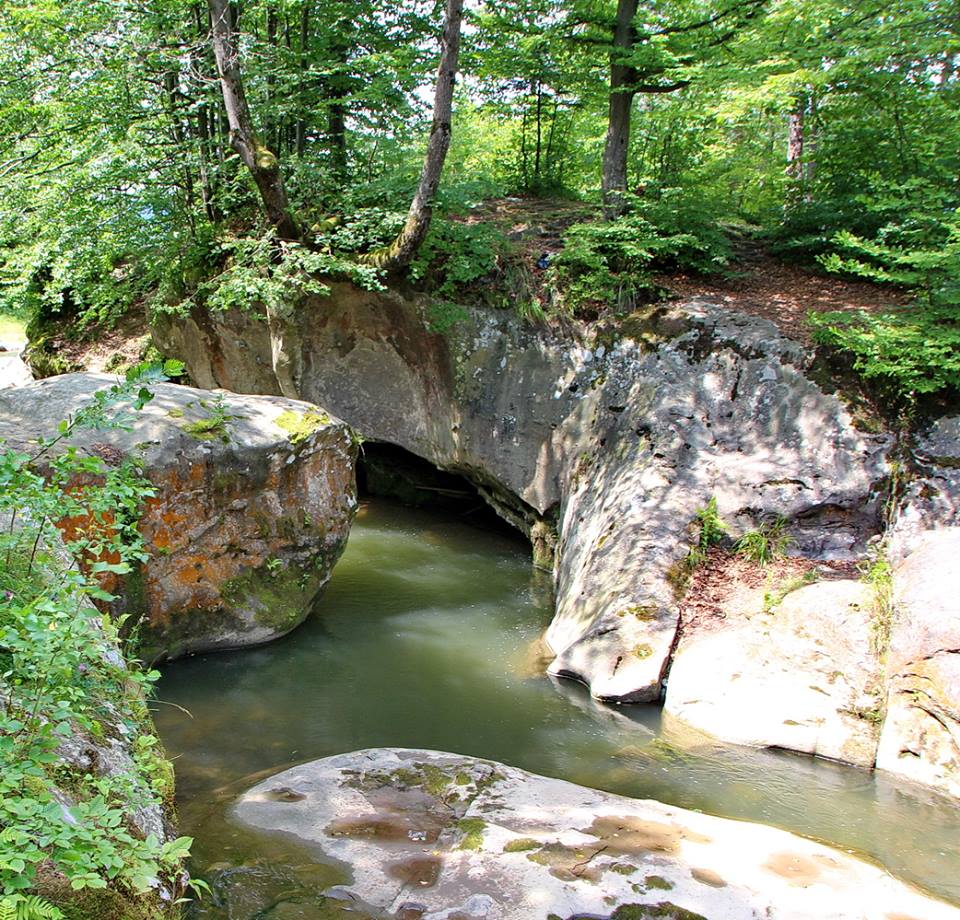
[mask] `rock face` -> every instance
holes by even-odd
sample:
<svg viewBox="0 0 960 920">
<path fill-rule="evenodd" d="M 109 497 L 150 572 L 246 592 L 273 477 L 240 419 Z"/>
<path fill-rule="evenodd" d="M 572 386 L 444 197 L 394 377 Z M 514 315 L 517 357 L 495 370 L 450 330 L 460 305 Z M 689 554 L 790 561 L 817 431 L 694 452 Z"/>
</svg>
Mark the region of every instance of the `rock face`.
<svg viewBox="0 0 960 920">
<path fill-rule="evenodd" d="M 79 430 L 70 442 L 111 462 L 142 452 L 144 470 L 156 489 L 143 514 L 140 526 L 152 555 L 141 571 L 126 578 L 122 593 L 125 611 L 139 619 L 144 654 L 154 658 L 262 642 L 285 633 L 301 622 L 325 585 L 345 545 L 356 506 L 354 472 L 356 449 L 349 427 L 313 406 L 281 398 L 212 394 L 173 384 L 151 386 L 156 396 L 142 411 L 130 414 L 127 429 Z M 27 437 L 55 435 L 58 422 L 86 404 L 93 392 L 116 381 L 107 375 L 78 374 L 55 377 L 0 394 L 0 436 L 11 446 L 28 450 Z"/>
<path fill-rule="evenodd" d="M 912 541 L 912 550 L 894 571 L 894 610 L 888 657 L 889 690 L 886 719 L 881 736 L 877 767 L 960 796 L 960 527 L 927 532 Z"/>
<path fill-rule="evenodd" d="M 960 917 L 960 911 L 926 897 L 891 878 L 880 869 L 825 846 L 772 828 L 712 817 L 660 804 L 615 796 L 486 761 L 427 751 L 380 749 L 336 756 L 296 767 L 271 777 L 241 796 L 234 815 L 244 825 L 293 838 L 350 867 L 354 881 L 340 895 L 349 899 L 351 914 L 444 920 L 542 920 L 546 917 L 671 918 L 678 920 L 742 920 L 746 918 L 932 920 Z"/>
<path fill-rule="evenodd" d="M 818 755 L 866 767 L 873 767 L 884 703 L 883 669 L 878 656 L 873 592 L 861 582 L 838 580 L 812 584 L 789 593 L 780 604 L 707 635 L 680 642 L 671 667 L 665 704 L 666 712 L 721 740 L 753 746 L 776 747 Z"/>
<path fill-rule="evenodd" d="M 551 672 L 583 680 L 597 698 L 619 701 L 655 700 L 678 627 L 670 570 L 687 552 L 690 522 L 712 494 L 736 535 L 775 515 L 788 517 L 796 551 L 822 558 L 850 557 L 880 526 L 878 493 L 886 477 L 889 437 L 858 432 L 842 403 L 803 375 L 809 356 L 766 321 L 738 315 L 705 301 L 650 309 L 608 325 L 563 332 L 529 326 L 507 311 L 473 311 L 445 337 L 429 332 L 429 303 L 334 284 L 329 298 L 306 301 L 284 318 L 265 324 L 239 312 L 169 321 L 154 332 L 164 352 L 183 358 L 199 386 L 293 395 L 327 406 L 369 438 L 399 445 L 439 466 L 468 476 L 497 509 L 545 547 L 556 541 L 557 612 L 545 638 L 556 655 Z"/>
<path fill-rule="evenodd" d="M 900 561 L 911 551 L 913 542 L 922 538 L 926 530 L 960 526 L 960 416 L 947 416 L 932 421 L 925 431 L 915 437 L 911 453 L 911 466 L 900 474 L 903 481 L 901 499 L 889 535 L 889 554 L 894 561 Z"/>
</svg>

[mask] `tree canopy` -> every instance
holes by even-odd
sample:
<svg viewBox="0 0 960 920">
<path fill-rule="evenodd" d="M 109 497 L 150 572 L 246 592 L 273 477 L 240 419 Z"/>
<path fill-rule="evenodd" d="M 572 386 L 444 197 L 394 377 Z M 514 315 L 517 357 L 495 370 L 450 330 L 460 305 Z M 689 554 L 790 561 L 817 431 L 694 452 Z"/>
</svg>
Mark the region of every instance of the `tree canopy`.
<svg viewBox="0 0 960 920">
<path fill-rule="evenodd" d="M 378 284 L 377 260 L 363 257 L 389 244 L 405 226 L 415 193 L 439 218 L 403 259 L 409 277 L 448 287 L 489 273 L 504 251 L 488 232 L 459 217 L 485 199 L 506 196 L 551 197 L 605 205 L 613 224 L 574 228 L 553 271 L 567 309 L 597 293 L 602 280 L 634 264 L 714 270 L 723 263 L 730 234 L 759 236 L 786 257 L 911 292 L 911 308 L 868 317 L 826 315 L 818 320 L 821 338 L 850 349 L 863 370 L 917 392 L 956 386 L 960 263 L 960 79 L 960 7 L 955 0 L 497 0 L 474 0 L 466 5 L 443 182 L 422 184 L 424 153 L 436 131 L 433 98 L 449 9 L 425 0 L 241 0 L 9 0 L 0 6 L 0 310 L 22 314 L 65 313 L 87 323 L 110 320 L 137 303 L 157 309 L 228 306 L 266 296 L 263 280 L 342 272 L 366 283 Z M 223 90 L 225 60 L 242 79 L 246 128 Z M 904 332 L 915 348 L 896 345 Z M 237 136 L 253 138 L 246 154 Z"/>
</svg>

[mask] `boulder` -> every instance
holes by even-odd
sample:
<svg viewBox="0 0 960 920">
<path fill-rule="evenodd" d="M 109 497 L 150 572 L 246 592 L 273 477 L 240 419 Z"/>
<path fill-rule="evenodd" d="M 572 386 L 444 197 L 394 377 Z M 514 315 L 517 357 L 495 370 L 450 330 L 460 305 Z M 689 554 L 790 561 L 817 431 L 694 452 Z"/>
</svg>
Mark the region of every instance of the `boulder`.
<svg viewBox="0 0 960 920">
<path fill-rule="evenodd" d="M 703 636 L 681 640 L 671 666 L 664 711 L 697 729 L 723 741 L 760 747 L 773 747 L 813 754 L 869 768 L 873 766 L 884 702 L 883 674 L 877 651 L 878 636 L 873 591 L 859 581 L 839 580 L 811 584 L 788 593 L 778 605 Z"/>
<path fill-rule="evenodd" d="M 263 642 L 288 632 L 305 618 L 324 587 L 345 545 L 356 507 L 354 468 L 356 447 L 350 428 L 316 407 L 288 399 L 215 394 L 165 382 L 151 387 L 155 397 L 139 412 L 130 411 L 124 428 L 77 429 L 70 443 L 113 464 L 127 456 L 138 456 L 157 494 L 147 501 L 140 526 L 151 555 L 140 571 L 125 577 L 118 612 L 130 613 L 138 622 L 143 654 L 152 659 Z M 74 374 L 45 379 L 22 388 L 0 392 L 0 439 L 29 453 L 32 439 L 56 435 L 58 423 L 85 405 L 95 391 L 117 382 L 108 375 Z"/>
<path fill-rule="evenodd" d="M 889 631 L 887 716 L 882 731 L 876 767 L 933 787 L 955 796 L 960 796 L 960 528 L 949 528 L 913 537 L 910 554 L 893 570 L 893 620 Z"/>
<path fill-rule="evenodd" d="M 545 548 L 555 542 L 556 614 L 545 638 L 556 658 L 551 673 L 582 680 L 599 699 L 623 702 L 657 699 L 678 625 L 672 570 L 687 552 L 695 513 L 714 494 L 734 536 L 780 514 L 788 518 L 796 552 L 819 558 L 854 558 L 881 526 L 879 488 L 888 474 L 889 436 L 858 430 L 841 399 L 824 391 L 805 374 L 812 357 L 767 321 L 741 315 L 704 300 L 650 307 L 593 325 L 535 326 L 507 310 L 467 309 L 445 336 L 430 327 L 436 303 L 391 292 L 368 292 L 335 282 L 325 299 L 308 298 L 267 325 L 240 311 L 164 319 L 155 332 L 163 352 L 183 358 L 199 385 L 296 395 L 332 409 L 368 439 L 399 445 L 438 466 L 468 476 L 493 506 Z"/>
<path fill-rule="evenodd" d="M 541 920 L 545 918 L 674 918 L 678 920 L 741 920 L 745 918 L 935 920 L 960 917 L 960 910 L 920 894 L 875 866 L 824 845 L 766 826 L 717 818 L 647 800 L 625 798 L 486 761 L 431 751 L 380 749 L 335 756 L 294 767 L 265 780 L 240 797 L 233 814 L 240 824 L 306 845 L 319 859 L 347 865 L 353 881 L 328 892 L 345 900 L 353 916 L 389 916 L 433 920 Z"/>
</svg>

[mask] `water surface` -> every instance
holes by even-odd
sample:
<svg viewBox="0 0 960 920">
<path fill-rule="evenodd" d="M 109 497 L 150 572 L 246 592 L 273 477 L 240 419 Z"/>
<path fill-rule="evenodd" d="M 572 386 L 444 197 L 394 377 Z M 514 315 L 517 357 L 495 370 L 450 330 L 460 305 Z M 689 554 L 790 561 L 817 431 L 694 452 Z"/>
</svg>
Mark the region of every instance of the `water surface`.
<svg viewBox="0 0 960 920">
<path fill-rule="evenodd" d="M 453 517 L 440 517 L 381 502 L 364 505 L 327 592 L 310 619 L 290 636 L 263 647 L 181 660 L 166 666 L 158 689 L 157 724 L 170 755 L 175 758 L 182 832 L 196 837 L 194 873 L 217 880 L 218 897 L 201 908 L 202 916 L 239 918 L 280 917 L 262 905 L 286 897 L 284 917 L 319 916 L 293 906 L 305 893 L 344 880 L 337 870 L 322 866 L 280 841 L 237 829 L 226 815 L 232 798 L 259 778 L 298 762 L 369 747 L 396 746 L 436 749 L 475 755 L 617 793 L 650 798 L 715 814 L 776 825 L 873 858 L 899 876 L 960 903 L 960 807 L 920 789 L 900 787 L 867 772 L 801 756 L 695 742 L 663 727 L 656 706 L 599 706 L 579 684 L 546 678 L 535 645 L 551 614 L 550 587 L 544 576 L 530 569 L 528 546 L 509 535 L 479 529 Z M 242 890 L 228 883 L 238 865 L 247 872 Z"/>
</svg>

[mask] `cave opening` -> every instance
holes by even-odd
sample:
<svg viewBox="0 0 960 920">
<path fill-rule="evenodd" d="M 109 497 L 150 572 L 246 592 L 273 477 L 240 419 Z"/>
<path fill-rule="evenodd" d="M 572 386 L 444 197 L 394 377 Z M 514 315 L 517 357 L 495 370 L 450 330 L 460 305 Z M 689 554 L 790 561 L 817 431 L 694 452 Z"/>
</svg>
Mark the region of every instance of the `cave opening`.
<svg viewBox="0 0 960 920">
<path fill-rule="evenodd" d="M 383 498 L 390 499 L 406 506 L 458 517 L 475 526 L 516 536 L 521 532 L 496 512 L 470 479 L 458 473 L 441 469 L 402 447 L 384 442 L 366 441 L 362 445 L 357 462 L 357 485 L 359 499 Z"/>
</svg>

